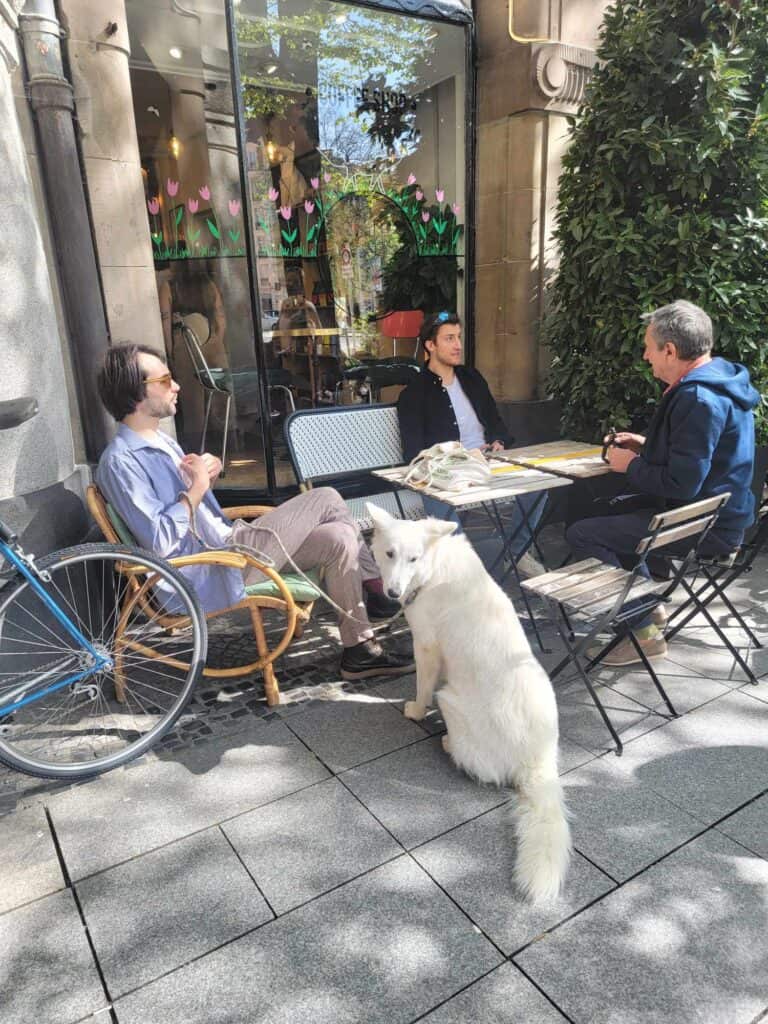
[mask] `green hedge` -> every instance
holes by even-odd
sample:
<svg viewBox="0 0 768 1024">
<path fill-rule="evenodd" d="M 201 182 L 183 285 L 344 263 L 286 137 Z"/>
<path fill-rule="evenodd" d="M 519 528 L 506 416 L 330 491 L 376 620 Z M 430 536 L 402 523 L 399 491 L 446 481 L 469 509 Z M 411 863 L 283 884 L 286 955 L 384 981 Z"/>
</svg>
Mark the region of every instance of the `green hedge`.
<svg viewBox="0 0 768 1024">
<path fill-rule="evenodd" d="M 678 298 L 686 298 L 706 308 L 716 324 L 716 353 L 747 365 L 761 394 L 768 390 L 768 205 L 768 0 L 625 0 L 608 9 L 603 25 L 596 72 L 585 103 L 574 123 L 560 184 L 556 237 L 562 254 L 542 335 L 553 356 L 550 387 L 563 404 L 565 434 L 594 440 L 611 422 L 621 426 L 644 417 L 658 398 L 659 388 L 641 358 L 643 329 L 638 315 Z M 758 439 L 768 441 L 768 408 L 764 398 L 758 414 Z"/>
</svg>

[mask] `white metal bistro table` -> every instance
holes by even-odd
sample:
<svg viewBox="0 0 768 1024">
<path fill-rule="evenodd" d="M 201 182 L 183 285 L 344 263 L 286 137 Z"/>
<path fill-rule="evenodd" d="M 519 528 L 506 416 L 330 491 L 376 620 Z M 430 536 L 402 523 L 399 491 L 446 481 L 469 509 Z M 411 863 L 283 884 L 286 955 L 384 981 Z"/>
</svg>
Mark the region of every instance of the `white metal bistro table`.
<svg viewBox="0 0 768 1024">
<path fill-rule="evenodd" d="M 497 459 L 495 452 L 488 457 L 492 478 L 490 484 L 469 484 L 459 491 L 447 491 L 434 486 L 416 486 L 403 480 L 409 467 L 405 466 L 374 470 L 373 475 L 383 479 L 393 487 L 405 487 L 441 501 L 455 509 L 460 516 L 474 509 L 481 509 L 485 511 L 502 542 L 502 549 L 491 567 L 491 573 L 502 563 L 519 531 L 527 527 L 532 538 L 535 532 L 531 527 L 524 509 L 520 508 L 522 521 L 517 529 L 510 533 L 506 532 L 498 506 L 515 501 L 520 495 L 535 492 L 541 492 L 572 485 L 573 480 L 543 470 L 514 464 L 501 453 Z M 544 649 L 536 622 L 531 609 L 526 593 L 519 589 L 540 647 Z M 510 570 L 514 573 L 519 587 L 520 579 L 514 559 L 510 559 Z"/>
</svg>

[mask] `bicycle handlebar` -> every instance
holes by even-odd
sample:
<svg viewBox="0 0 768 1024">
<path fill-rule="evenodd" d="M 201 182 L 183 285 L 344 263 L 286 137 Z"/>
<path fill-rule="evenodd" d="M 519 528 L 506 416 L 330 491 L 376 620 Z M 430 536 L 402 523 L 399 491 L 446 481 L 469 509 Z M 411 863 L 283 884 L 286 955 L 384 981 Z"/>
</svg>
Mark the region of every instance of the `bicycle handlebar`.
<svg viewBox="0 0 768 1024">
<path fill-rule="evenodd" d="M 38 402 L 33 396 L 24 397 L 0 402 L 0 430 L 12 429 L 19 426 L 36 415 L 38 411 Z"/>
</svg>

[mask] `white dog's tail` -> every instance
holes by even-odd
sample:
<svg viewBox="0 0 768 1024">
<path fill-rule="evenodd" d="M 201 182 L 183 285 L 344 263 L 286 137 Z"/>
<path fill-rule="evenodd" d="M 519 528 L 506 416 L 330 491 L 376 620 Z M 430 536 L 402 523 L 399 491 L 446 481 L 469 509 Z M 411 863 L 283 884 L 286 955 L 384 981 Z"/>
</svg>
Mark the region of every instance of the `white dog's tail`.
<svg viewBox="0 0 768 1024">
<path fill-rule="evenodd" d="M 561 890 L 571 854 L 571 838 L 560 780 L 556 776 L 528 780 L 520 786 L 515 816 L 518 850 L 515 871 L 515 880 L 521 892 L 535 902 L 556 897 Z"/>
</svg>

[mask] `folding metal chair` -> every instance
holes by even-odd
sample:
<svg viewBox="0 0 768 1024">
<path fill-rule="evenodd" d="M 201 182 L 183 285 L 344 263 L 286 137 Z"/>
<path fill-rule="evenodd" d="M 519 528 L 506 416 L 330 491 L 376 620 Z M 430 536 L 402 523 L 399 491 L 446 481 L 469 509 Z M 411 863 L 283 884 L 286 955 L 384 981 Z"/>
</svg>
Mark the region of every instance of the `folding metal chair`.
<svg viewBox="0 0 768 1024">
<path fill-rule="evenodd" d="M 687 595 L 686 600 L 678 606 L 668 620 L 665 635 L 668 642 L 676 635 L 698 614 L 702 614 L 723 644 L 727 648 L 753 685 L 758 685 L 758 679 L 726 634 L 711 614 L 708 607 L 716 598 L 721 601 L 755 648 L 763 646 L 726 594 L 727 589 L 737 580 L 751 572 L 757 555 L 763 550 L 768 540 L 768 500 L 763 500 L 759 506 L 755 521 L 742 546 L 736 551 L 722 557 L 708 557 L 696 556 L 693 567 L 695 574 L 692 580 L 682 579 L 681 584 Z"/>
<path fill-rule="evenodd" d="M 588 675 L 624 637 L 629 637 L 645 669 L 668 709 L 669 715 L 653 710 L 662 717 L 676 717 L 677 713 L 633 631 L 657 606 L 667 600 L 697 558 L 705 538 L 730 494 L 724 494 L 654 516 L 649 522 L 647 535 L 637 544 L 638 563 L 631 571 L 615 567 L 596 559 L 588 559 L 522 582 L 523 589 L 543 599 L 569 653 L 549 674 L 552 679 L 573 662 L 615 743 L 617 756 L 623 752 L 622 742 Z M 683 540 L 698 537 L 692 551 L 686 555 L 670 581 L 652 581 L 646 574 L 646 562 L 648 555 Z M 588 648 L 601 632 L 609 630 L 615 635 L 593 658 L 585 657 Z M 571 623 L 571 616 L 592 621 L 586 634 L 576 639 Z"/>
</svg>

